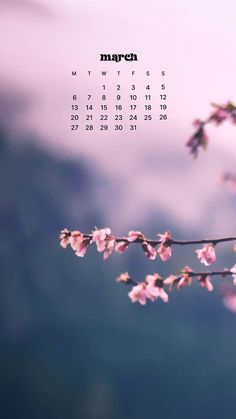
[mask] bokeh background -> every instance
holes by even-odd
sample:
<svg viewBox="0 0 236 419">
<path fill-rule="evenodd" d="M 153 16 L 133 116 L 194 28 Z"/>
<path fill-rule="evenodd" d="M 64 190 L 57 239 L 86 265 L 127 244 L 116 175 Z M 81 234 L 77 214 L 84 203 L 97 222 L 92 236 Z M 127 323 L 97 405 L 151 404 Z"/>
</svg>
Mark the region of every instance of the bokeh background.
<svg viewBox="0 0 236 419">
<path fill-rule="evenodd" d="M 85 259 L 76 258 L 71 251 L 64 251 L 59 247 L 58 234 L 63 227 L 89 232 L 95 226 L 110 226 L 115 234 L 123 235 L 133 228 L 152 236 L 169 228 L 175 238 L 186 239 L 235 234 L 235 217 L 236 199 L 218 182 L 221 171 L 235 169 L 235 128 L 227 123 L 218 128 L 208 127 L 210 142 L 208 151 L 193 162 L 184 145 L 192 131 L 191 121 L 197 117 L 204 118 L 210 113 L 210 102 L 223 103 L 235 99 L 235 26 L 236 6 L 233 1 L 153 1 L 61 1 L 0 0 L 0 55 L 0 178 L 1 270 L 0 293 L 1 335 L 0 355 L 1 419 L 29 418 L 112 419 L 171 418 L 235 419 L 236 347 L 236 315 L 223 308 L 221 292 L 210 293 L 196 286 L 171 293 L 169 305 L 158 301 L 143 307 L 129 303 L 126 287 L 116 283 L 115 279 L 119 273 L 127 270 L 138 279 L 156 271 L 166 276 L 187 265 L 200 269 L 192 249 L 174 249 L 173 258 L 167 263 L 148 261 L 134 245 L 124 256 L 113 255 L 106 263 L 92 247 Z M 169 119 L 151 132 L 141 131 L 132 142 L 129 135 L 72 136 L 68 129 L 68 106 L 73 88 L 71 77 L 71 68 L 99 70 L 98 55 L 102 51 L 138 51 L 140 69 L 165 67 L 167 72 Z M 215 268 L 231 267 L 236 261 L 231 245 L 221 245 Z"/>
</svg>

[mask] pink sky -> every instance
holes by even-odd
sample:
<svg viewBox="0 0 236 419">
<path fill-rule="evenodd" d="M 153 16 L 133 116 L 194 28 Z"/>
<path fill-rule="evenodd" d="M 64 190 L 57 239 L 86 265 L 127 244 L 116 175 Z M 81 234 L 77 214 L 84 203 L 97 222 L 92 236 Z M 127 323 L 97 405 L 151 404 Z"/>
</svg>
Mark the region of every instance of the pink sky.
<svg viewBox="0 0 236 419">
<path fill-rule="evenodd" d="M 119 208 L 113 207 L 113 202 L 105 205 L 112 223 L 119 215 L 119 222 L 129 225 L 132 220 L 136 226 L 151 209 L 164 210 L 172 222 L 179 222 L 183 226 L 206 226 L 209 232 L 230 233 L 232 229 L 233 210 L 228 204 L 228 194 L 217 182 L 218 175 L 225 168 L 234 170 L 236 148 L 234 127 L 227 124 L 219 128 L 211 127 L 209 131 L 211 139 L 209 151 L 193 162 L 183 145 L 192 132 L 191 121 L 196 117 L 205 118 L 210 112 L 210 102 L 223 103 L 229 100 L 236 101 L 235 71 L 236 67 L 236 5 L 234 1 L 165 1 L 103 1 L 67 0 L 42 2 L 9 0 L 0 2 L 0 25 L 1 29 L 0 48 L 1 59 L 0 82 L 7 89 L 20 91 L 32 98 L 32 106 L 27 110 L 18 123 L 17 130 L 37 133 L 43 146 L 57 153 L 82 156 L 99 171 L 104 173 L 116 184 L 122 185 L 122 220 Z M 87 79 L 83 73 L 90 68 L 95 71 L 94 84 L 100 80 L 98 72 L 102 67 L 98 60 L 99 53 L 106 52 L 134 52 L 138 54 L 139 60 L 137 68 L 140 74 L 149 67 L 158 74 L 162 67 L 167 71 L 169 118 L 164 124 L 151 125 L 147 130 L 140 130 L 135 139 L 128 134 L 118 136 L 114 134 L 90 136 L 82 134 L 75 138 L 68 130 L 68 109 L 75 82 L 70 76 L 72 68 L 78 68 L 82 71 L 81 82 L 85 91 Z M 127 62 L 120 67 L 127 71 Z M 109 68 L 117 68 L 117 64 L 112 63 Z"/>
</svg>

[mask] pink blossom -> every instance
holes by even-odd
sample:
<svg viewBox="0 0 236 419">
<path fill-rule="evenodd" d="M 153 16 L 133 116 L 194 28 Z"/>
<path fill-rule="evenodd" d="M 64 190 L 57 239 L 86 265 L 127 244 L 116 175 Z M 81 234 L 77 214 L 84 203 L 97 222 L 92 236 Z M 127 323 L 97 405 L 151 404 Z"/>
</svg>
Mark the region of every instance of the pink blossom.
<svg viewBox="0 0 236 419">
<path fill-rule="evenodd" d="M 207 244 L 201 249 L 197 249 L 196 251 L 198 259 L 200 259 L 200 262 L 207 266 L 214 262 L 215 262 L 216 258 L 215 251 L 215 246 L 211 243 L 212 244 Z"/>
<path fill-rule="evenodd" d="M 204 124 L 204 121 L 198 120 L 200 119 L 195 119 L 193 122 L 193 126 L 197 128 L 201 128 Z"/>
<path fill-rule="evenodd" d="M 175 275 L 171 275 L 165 279 L 164 282 L 165 285 L 169 286 L 169 290 L 172 291 L 172 290 L 177 278 Z"/>
<path fill-rule="evenodd" d="M 198 148 L 200 148 L 201 147 L 205 149 L 207 147 L 208 141 L 209 141 L 203 126 L 202 124 L 199 129 L 193 134 L 187 142 L 186 145 L 190 148 L 190 152 L 195 156 L 193 157 L 197 157 L 198 153 Z"/>
<path fill-rule="evenodd" d="M 229 270 L 231 271 L 233 275 L 232 274 L 233 281 L 233 285 L 236 286 L 236 264 Z"/>
<path fill-rule="evenodd" d="M 158 279 L 162 279 L 161 278 L 158 274 L 153 274 L 155 275 L 147 275 L 145 279 L 146 283 L 147 281 L 146 294 L 147 298 L 151 299 L 151 301 L 154 301 L 159 295 L 159 290 L 157 285 L 156 284 Z"/>
<path fill-rule="evenodd" d="M 214 288 L 209 276 L 203 275 L 198 278 L 198 279 L 201 287 L 205 287 L 209 292 L 213 291 Z"/>
<path fill-rule="evenodd" d="M 129 244 L 127 241 L 121 241 L 117 243 L 115 247 L 116 252 L 121 253 L 122 253 L 128 248 Z"/>
<path fill-rule="evenodd" d="M 132 302 L 138 302 L 143 305 L 147 304 L 146 303 L 146 284 L 143 282 L 136 285 L 132 288 L 132 289 L 128 294 L 128 295 Z"/>
<path fill-rule="evenodd" d="M 150 275 L 151 274 L 146 275 L 145 281 L 149 284 L 154 284 L 158 281 L 156 280 L 162 280 L 162 279 L 159 274 L 155 273 L 156 274 Z"/>
<path fill-rule="evenodd" d="M 112 236 L 108 237 L 105 241 L 105 246 L 104 253 L 103 257 L 105 261 L 109 256 L 110 256 L 115 246 L 115 237 Z"/>
<path fill-rule="evenodd" d="M 168 295 L 162 287 L 159 287 L 152 284 L 149 284 L 146 289 L 146 294 L 147 298 L 151 299 L 151 301 L 153 301 L 157 299 L 157 298 L 161 298 L 164 302 L 168 302 Z"/>
<path fill-rule="evenodd" d="M 167 303 L 169 299 L 168 295 L 163 288 L 158 288 L 159 290 L 159 299 L 160 297 L 163 301 Z"/>
<path fill-rule="evenodd" d="M 144 239 L 144 236 L 142 232 L 138 231 L 130 231 L 128 234 L 127 240 L 130 242 L 133 242 L 137 240 L 138 239 Z"/>
<path fill-rule="evenodd" d="M 93 233 L 92 241 L 96 243 L 98 252 L 102 252 L 105 250 L 106 246 L 106 241 L 107 237 L 111 235 L 111 231 L 110 228 L 105 228 L 101 229 L 96 229 Z"/>
<path fill-rule="evenodd" d="M 172 250 L 170 246 L 168 246 L 161 244 L 158 248 L 157 252 L 159 253 L 160 257 L 163 261 L 167 261 L 171 256 L 172 252 Z"/>
<path fill-rule="evenodd" d="M 161 277 L 157 274 L 153 274 L 155 275 L 147 275 L 146 277 L 146 281 L 148 284 L 146 288 L 146 294 L 147 298 L 151 299 L 152 302 L 158 298 L 161 298 L 164 302 L 168 302 L 168 296 L 166 292 L 164 291 L 163 286 L 163 281 Z"/>
<path fill-rule="evenodd" d="M 187 265 L 183 270 L 179 281 L 177 285 L 177 288 L 180 289 L 187 285 L 189 285 L 189 287 L 192 283 L 192 277 L 188 274 L 192 272 L 191 267 L 190 269 Z"/>
<path fill-rule="evenodd" d="M 153 284 L 151 283 L 147 285 L 146 290 L 146 297 L 150 299 L 152 301 L 156 300 L 159 296 L 160 292 L 159 294 L 159 288 Z"/>
<path fill-rule="evenodd" d="M 224 296 L 223 301 L 224 306 L 229 310 L 235 313 L 236 313 L 236 294 L 231 294 L 229 293 Z"/>
<path fill-rule="evenodd" d="M 143 250 L 146 256 L 151 260 L 155 260 L 157 255 L 156 249 L 148 243 L 147 242 L 143 242 L 142 245 Z"/>
<path fill-rule="evenodd" d="M 76 250 L 75 255 L 79 257 L 84 257 L 84 256 L 86 253 L 88 249 L 89 244 L 91 240 L 90 238 L 84 238 L 81 243 L 77 246 Z"/>
<path fill-rule="evenodd" d="M 171 256 L 172 252 L 171 245 L 170 247 L 169 242 L 171 239 L 171 235 L 170 231 L 167 231 L 163 234 L 158 234 L 158 235 L 160 238 L 161 243 L 157 251 L 159 253 L 160 257 L 163 261 L 167 261 Z"/>
<path fill-rule="evenodd" d="M 169 230 L 167 231 L 163 234 L 160 234 L 159 232 L 158 236 L 160 237 L 161 244 L 166 244 L 166 241 L 168 245 L 168 241 L 170 241 L 172 239 L 170 231 Z"/>
<path fill-rule="evenodd" d="M 129 272 L 127 272 L 120 274 L 121 275 L 117 278 L 117 282 L 125 282 L 125 283 L 129 282 L 130 278 L 129 274 L 127 273 Z"/>
<path fill-rule="evenodd" d="M 215 112 L 214 111 L 210 117 L 210 120 L 214 122 L 215 122 L 216 126 L 217 125 L 221 124 L 228 116 L 228 112 L 227 110 L 222 108 L 218 108 Z"/>
<path fill-rule="evenodd" d="M 71 233 L 71 237 L 70 242 L 71 246 L 74 251 L 78 251 L 77 250 L 80 246 L 81 245 L 84 238 L 83 234 L 79 231 L 72 231 Z"/>
<path fill-rule="evenodd" d="M 70 238 L 71 234 L 66 228 L 62 230 L 59 237 L 60 241 L 60 245 L 64 248 L 66 248 L 70 242 Z"/>
</svg>

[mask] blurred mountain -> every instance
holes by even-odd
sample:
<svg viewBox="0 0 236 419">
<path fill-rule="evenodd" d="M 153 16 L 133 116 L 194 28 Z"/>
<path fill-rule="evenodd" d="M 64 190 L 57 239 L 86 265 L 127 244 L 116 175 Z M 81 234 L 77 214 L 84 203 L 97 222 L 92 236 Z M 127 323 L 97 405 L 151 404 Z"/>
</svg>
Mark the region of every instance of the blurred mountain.
<svg viewBox="0 0 236 419">
<path fill-rule="evenodd" d="M 158 270 L 165 275 L 172 273 L 187 263 L 191 252 L 177 252 L 168 265 L 162 264 L 158 267 L 140 255 L 140 249 L 130 249 L 125 256 L 114 255 L 105 263 L 95 249 L 91 249 L 85 259 L 77 258 L 69 249 L 65 251 L 59 246 L 58 235 L 63 227 L 89 232 L 93 227 L 106 225 L 105 215 L 99 212 L 99 203 L 109 189 L 108 181 L 98 176 L 97 172 L 81 160 L 69 161 L 58 159 L 27 143 L 18 147 L 9 140 L 7 133 L 1 130 L 0 139 L 0 227 L 1 231 L 0 250 L 1 271 L 0 292 L 0 367 L 1 371 L 0 386 L 1 392 L 0 419 L 132 419 L 141 419 L 147 416 L 151 419 L 204 418 L 234 418 L 236 405 L 234 394 L 234 386 L 236 379 L 236 363 L 234 350 L 236 341 L 234 316 L 222 308 L 219 296 L 196 287 L 179 292 L 174 291 L 168 305 L 159 301 L 143 307 L 130 303 L 127 297 L 127 288 L 117 284 L 114 279 L 122 271 L 130 270 L 140 280 L 145 273 Z M 147 230 L 152 232 L 154 219 L 147 224 Z M 164 218 L 158 221 L 160 229 Z"/>
</svg>

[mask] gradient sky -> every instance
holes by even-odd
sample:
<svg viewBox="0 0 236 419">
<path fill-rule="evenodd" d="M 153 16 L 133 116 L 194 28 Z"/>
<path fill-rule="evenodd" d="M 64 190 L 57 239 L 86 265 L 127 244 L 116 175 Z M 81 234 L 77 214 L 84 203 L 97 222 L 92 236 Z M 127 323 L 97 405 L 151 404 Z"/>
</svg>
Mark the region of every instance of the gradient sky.
<svg viewBox="0 0 236 419">
<path fill-rule="evenodd" d="M 58 1 L 0 0 L 0 52 L 1 56 L 0 87 L 2 91 L 25 96 L 30 104 L 15 123 L 14 128 L 17 132 L 37 134 L 43 147 L 63 156 L 81 156 L 100 173 L 104 173 L 114 186 L 119 188 L 115 199 L 103 204 L 111 223 L 129 225 L 132 220 L 136 228 L 150 210 L 164 211 L 171 221 L 180 223 L 183 227 L 200 227 L 219 234 L 232 232 L 232 222 L 235 213 L 230 204 L 233 199 L 217 181 L 219 175 L 225 168 L 234 170 L 236 146 L 235 141 L 235 128 L 227 123 L 219 128 L 209 127 L 210 144 L 208 152 L 201 155 L 197 161 L 193 161 L 184 146 L 192 131 L 191 121 L 197 117 L 204 118 L 210 113 L 210 102 L 224 103 L 228 100 L 236 101 L 236 89 L 235 75 L 236 65 L 236 3 L 232 1 L 165 1 L 108 1 L 62 0 Z M 75 137 L 68 131 L 68 119 L 71 94 L 74 88 L 71 71 L 74 67 L 81 70 L 81 85 L 85 92 L 87 88 L 86 69 L 92 69 L 96 74 L 102 67 L 98 60 L 99 53 L 106 52 L 135 52 L 139 55 L 138 70 L 139 74 L 148 68 L 157 73 L 164 67 L 167 73 L 169 120 L 163 124 L 158 123 L 145 130 L 141 129 L 134 139 L 130 134 L 108 136 L 100 133 L 95 136 L 82 135 Z M 98 72 L 94 77 L 94 85 L 100 82 Z M 111 68 L 117 68 L 117 64 L 112 63 Z M 123 63 L 124 72 L 129 67 Z M 119 212 L 122 204 L 122 218 Z"/>
</svg>

